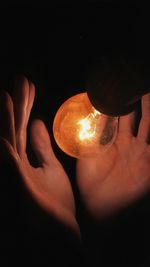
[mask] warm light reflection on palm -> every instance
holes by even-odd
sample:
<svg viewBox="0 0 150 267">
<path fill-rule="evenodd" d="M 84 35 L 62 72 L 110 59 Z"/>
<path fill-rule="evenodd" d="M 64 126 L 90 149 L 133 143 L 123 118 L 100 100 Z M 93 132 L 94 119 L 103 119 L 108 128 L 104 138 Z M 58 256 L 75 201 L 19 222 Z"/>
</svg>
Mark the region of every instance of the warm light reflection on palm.
<svg viewBox="0 0 150 267">
<path fill-rule="evenodd" d="M 141 197 L 150 189 L 150 146 L 149 142 L 150 124 L 150 93 L 142 97 L 142 117 L 140 121 L 137 135 L 134 137 L 135 116 L 135 112 L 133 112 L 128 115 L 120 117 L 119 128 L 117 137 L 113 145 L 109 148 L 107 152 L 97 158 L 85 159 L 79 159 L 77 165 L 77 180 L 82 199 L 90 214 L 96 219 L 100 219 L 105 218 L 113 214 L 119 210 L 127 206 Z"/>
</svg>

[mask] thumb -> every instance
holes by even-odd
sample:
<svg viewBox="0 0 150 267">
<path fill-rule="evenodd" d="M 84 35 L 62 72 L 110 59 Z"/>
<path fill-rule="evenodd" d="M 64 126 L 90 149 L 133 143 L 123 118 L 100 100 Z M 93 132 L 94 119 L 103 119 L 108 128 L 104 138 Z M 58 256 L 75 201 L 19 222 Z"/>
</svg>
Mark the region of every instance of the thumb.
<svg viewBox="0 0 150 267">
<path fill-rule="evenodd" d="M 30 131 L 31 143 L 40 165 L 45 166 L 50 166 L 55 160 L 56 162 L 56 158 L 52 149 L 49 135 L 45 125 L 42 120 L 36 120 L 32 122 L 32 123 Z"/>
</svg>

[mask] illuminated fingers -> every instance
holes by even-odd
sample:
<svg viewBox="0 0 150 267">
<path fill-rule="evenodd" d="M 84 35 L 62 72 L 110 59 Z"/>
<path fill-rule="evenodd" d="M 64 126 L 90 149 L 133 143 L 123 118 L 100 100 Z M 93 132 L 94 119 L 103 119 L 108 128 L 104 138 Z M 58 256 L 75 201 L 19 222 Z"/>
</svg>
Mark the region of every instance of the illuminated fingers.
<svg viewBox="0 0 150 267">
<path fill-rule="evenodd" d="M 14 118 L 13 104 L 12 100 L 10 96 L 7 92 L 3 91 L 0 94 L 0 137 L 4 138 L 5 139 L 11 144 L 14 149 L 16 149 L 15 135 L 15 131 Z"/>
<path fill-rule="evenodd" d="M 17 82 L 16 87 L 14 93 L 14 98 L 13 96 L 14 102 L 15 124 L 16 134 L 16 141 L 18 154 L 19 154 L 21 158 L 25 155 L 26 147 L 26 146 L 27 124 L 29 119 L 30 113 L 34 100 L 35 93 L 35 89 L 33 84 L 28 82 L 28 80 L 24 77 L 22 76 Z"/>
<path fill-rule="evenodd" d="M 26 124 L 27 126 L 30 115 L 32 107 L 34 102 L 35 94 L 35 87 L 33 83 L 31 82 L 29 82 L 29 95 L 27 109 L 26 120 Z"/>
<path fill-rule="evenodd" d="M 138 136 L 137 134 L 138 139 L 142 140 L 143 141 L 148 142 L 150 138 L 150 93 L 145 95 L 142 98 L 142 116 L 140 122 L 138 132 Z"/>
</svg>

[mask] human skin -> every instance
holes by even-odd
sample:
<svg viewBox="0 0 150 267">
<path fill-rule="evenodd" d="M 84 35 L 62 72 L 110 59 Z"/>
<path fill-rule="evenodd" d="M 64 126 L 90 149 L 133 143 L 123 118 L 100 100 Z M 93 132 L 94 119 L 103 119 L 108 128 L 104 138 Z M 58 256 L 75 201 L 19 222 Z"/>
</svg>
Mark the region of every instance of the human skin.
<svg viewBox="0 0 150 267">
<path fill-rule="evenodd" d="M 52 149 L 49 135 L 43 121 L 39 120 L 33 121 L 31 127 L 31 143 L 39 162 L 39 168 L 34 168 L 30 163 L 26 152 L 27 132 L 28 122 L 35 95 L 35 89 L 33 84 L 23 76 L 18 83 L 17 87 L 12 98 L 7 92 L 2 92 L 0 98 L 0 119 L 1 123 L 0 132 L 0 142 L 1 152 L 1 157 L 8 156 L 14 167 L 18 171 L 20 179 L 29 193 L 39 206 L 60 222 L 62 224 L 66 226 L 80 238 L 80 233 L 79 226 L 76 219 L 75 212 L 75 203 L 73 193 L 69 179 L 62 166 L 56 157 Z M 142 97 L 142 116 L 139 125 L 137 135 L 134 134 L 135 118 L 135 111 L 128 115 L 120 117 L 119 124 L 118 134 L 114 143 L 103 155 L 95 158 L 81 159 L 77 161 L 77 182 L 81 197 L 90 215 L 93 219 L 100 220 L 113 214 L 127 206 L 141 197 L 149 190 L 150 184 L 150 147 L 149 142 L 150 118 L 150 93 Z"/>
<path fill-rule="evenodd" d="M 69 179 L 61 164 L 57 159 L 52 149 L 49 135 L 43 121 L 39 120 L 32 121 L 30 132 L 30 137 L 32 146 L 39 163 L 39 167 L 35 168 L 30 164 L 26 150 L 27 136 L 27 129 L 30 113 L 33 105 L 35 94 L 35 86 L 24 77 L 20 77 L 12 98 L 6 91 L 1 92 L 0 101 L 0 118 L 1 122 L 0 137 L 1 159 L 2 161 L 4 157 L 9 158 L 9 160 L 17 172 L 20 178 L 32 199 L 44 210 L 60 223 L 69 229 L 79 240 L 80 236 L 80 232 L 78 224 L 76 220 L 75 211 L 75 203 L 73 193 Z"/>
<path fill-rule="evenodd" d="M 77 180 L 78 186 L 82 200 L 88 212 L 95 221 L 107 218 L 134 202 L 146 194 L 150 188 L 150 121 L 150 94 L 147 94 L 142 97 L 141 105 L 142 115 L 138 126 L 138 130 L 135 136 L 135 129 L 136 117 L 135 111 L 127 115 L 120 117 L 118 132 L 116 139 L 112 146 L 103 154 L 95 158 L 79 159 L 77 163 Z"/>
</svg>

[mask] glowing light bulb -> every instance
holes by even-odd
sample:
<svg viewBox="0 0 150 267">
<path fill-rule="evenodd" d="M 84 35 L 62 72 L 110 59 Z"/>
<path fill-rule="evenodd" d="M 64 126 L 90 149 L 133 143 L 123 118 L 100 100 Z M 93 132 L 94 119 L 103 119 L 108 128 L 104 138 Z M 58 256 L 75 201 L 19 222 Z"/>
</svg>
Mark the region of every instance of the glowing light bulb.
<svg viewBox="0 0 150 267">
<path fill-rule="evenodd" d="M 113 142 L 116 136 L 118 123 L 118 117 L 110 117 L 102 114 L 93 107 L 86 93 L 82 93 L 74 96 L 65 101 L 58 110 L 54 119 L 53 128 L 54 137 L 59 147 L 67 154 L 76 158 L 91 157 L 96 156 L 100 153 L 104 152 Z"/>
</svg>

